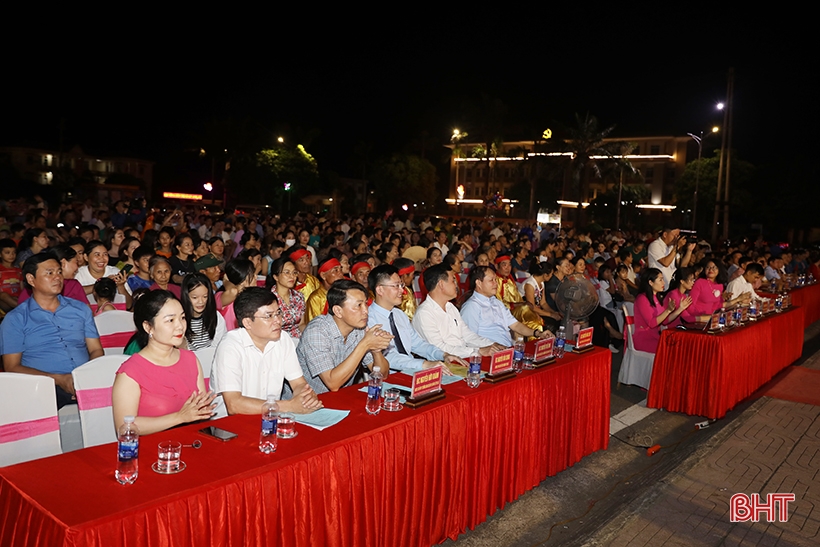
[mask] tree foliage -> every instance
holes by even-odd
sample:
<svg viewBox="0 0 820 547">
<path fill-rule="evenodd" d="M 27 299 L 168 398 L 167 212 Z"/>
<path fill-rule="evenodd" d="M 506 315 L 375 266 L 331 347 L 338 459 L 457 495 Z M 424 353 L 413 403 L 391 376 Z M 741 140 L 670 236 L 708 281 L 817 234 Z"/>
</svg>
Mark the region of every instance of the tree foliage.
<svg viewBox="0 0 820 547">
<path fill-rule="evenodd" d="M 696 182 L 700 168 L 698 188 L 697 223 L 696 229 L 702 234 L 710 234 L 712 229 L 717 188 L 717 181 L 720 158 L 719 152 L 715 157 L 705 158 L 687 163 L 685 170 L 676 186 L 674 195 L 678 211 L 684 214 L 693 208 Z M 732 154 L 730 193 L 730 228 L 734 220 L 743 219 L 743 223 L 753 222 L 762 211 L 758 203 L 756 207 L 749 189 L 754 178 L 755 168 L 751 163 L 738 159 L 736 154 Z"/>
<path fill-rule="evenodd" d="M 402 153 L 395 153 L 390 156 L 382 158 L 376 161 L 371 172 L 371 176 L 376 192 L 378 203 L 381 209 L 400 206 L 405 203 L 432 203 L 436 197 L 435 187 L 437 180 L 436 168 L 430 162 L 415 155 Z"/>
</svg>

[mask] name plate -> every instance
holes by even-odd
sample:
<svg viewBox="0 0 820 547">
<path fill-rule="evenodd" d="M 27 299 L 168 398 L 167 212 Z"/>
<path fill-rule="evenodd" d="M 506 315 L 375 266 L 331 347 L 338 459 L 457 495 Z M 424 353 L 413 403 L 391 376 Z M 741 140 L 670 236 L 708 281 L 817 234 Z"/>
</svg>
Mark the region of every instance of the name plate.
<svg viewBox="0 0 820 547">
<path fill-rule="evenodd" d="M 721 314 L 713 314 L 710 319 L 710 322 L 708 330 L 718 330 L 720 326 L 720 320 Z"/>
<path fill-rule="evenodd" d="M 440 366 L 422 370 L 412 374 L 411 399 L 417 399 L 436 392 L 441 391 L 442 370 Z"/>
<path fill-rule="evenodd" d="M 592 345 L 593 331 L 593 327 L 588 327 L 579 331 L 577 341 L 576 348 L 581 349 L 585 348 Z"/>
<path fill-rule="evenodd" d="M 748 321 L 749 315 L 749 308 L 747 307 L 743 307 L 741 311 L 741 321 L 745 322 Z"/>
<path fill-rule="evenodd" d="M 410 391 L 410 398 L 417 399 L 441 390 L 441 366 L 418 371 L 413 376 L 413 382 Z"/>
<path fill-rule="evenodd" d="M 537 363 L 549 359 L 553 357 L 553 347 L 555 338 L 549 338 L 547 339 L 538 340 L 535 345 L 533 361 Z"/>
<path fill-rule="evenodd" d="M 491 358 L 489 369 L 489 374 L 495 376 L 503 374 L 512 371 L 513 363 L 513 356 L 514 352 L 513 348 L 509 348 L 509 349 L 497 352 Z"/>
</svg>

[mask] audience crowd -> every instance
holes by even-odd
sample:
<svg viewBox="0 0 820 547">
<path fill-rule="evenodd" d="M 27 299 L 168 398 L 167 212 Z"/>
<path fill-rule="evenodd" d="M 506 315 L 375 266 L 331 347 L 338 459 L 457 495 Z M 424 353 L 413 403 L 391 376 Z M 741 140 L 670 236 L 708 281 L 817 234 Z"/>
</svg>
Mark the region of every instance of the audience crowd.
<svg viewBox="0 0 820 547">
<path fill-rule="evenodd" d="M 93 317 L 115 310 L 132 311 L 136 333 L 124 351 L 131 356 L 117 373 L 113 392 L 115 421 L 134 414 L 143 432 L 155 431 L 225 413 L 258 413 L 267 395 L 276 395 L 291 412 L 311 412 L 322 407 L 318 394 L 360 382 L 378 366 L 382 374 L 441 366 L 448 375 L 464 365 L 473 352 L 488 355 L 521 339 L 549 337 L 567 320 L 555 300 L 561 283 L 572 278 L 596 293 L 600 305 L 583 321 L 594 328 L 593 344 L 621 352 L 625 335 L 624 305 L 634 311 L 635 349 L 655 353 L 661 329 L 706 320 L 716 310 L 760 298 L 758 291 L 781 290 L 791 275 L 810 274 L 820 280 L 819 253 L 768 245 L 762 240 L 744 240 L 715 249 L 672 226 L 649 232 L 606 230 L 594 232 L 537 224 L 525 225 L 490 219 L 448 219 L 410 214 L 327 217 L 299 213 L 289 219 L 257 210 L 218 216 L 200 207 L 149 208 L 143 199 L 96 208 L 90 200 L 53 209 L 39 198 L 32 204 L 0 201 L 0 352 L 5 371 L 52 376 L 55 381 L 59 406 L 75 402 L 70 370 L 103 353 Z M 208 394 L 202 365 L 192 351 L 215 347 Z"/>
</svg>

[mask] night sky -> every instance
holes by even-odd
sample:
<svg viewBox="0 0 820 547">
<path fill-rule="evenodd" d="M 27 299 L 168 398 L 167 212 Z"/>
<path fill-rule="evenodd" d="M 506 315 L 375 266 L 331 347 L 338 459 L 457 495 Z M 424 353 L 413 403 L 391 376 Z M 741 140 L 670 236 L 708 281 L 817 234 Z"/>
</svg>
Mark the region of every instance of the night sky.
<svg viewBox="0 0 820 547">
<path fill-rule="evenodd" d="M 582 11 L 541 10 L 522 5 L 497 6 L 498 14 L 489 16 L 465 4 L 457 17 L 452 8 L 384 7 L 380 13 L 341 11 L 331 14 L 303 4 L 291 14 L 227 14 L 197 25 L 197 13 L 187 22 L 142 22 L 104 32 L 67 36 L 46 30 L 47 55 L 28 45 L 4 62 L 6 103 L 0 130 L 0 144 L 57 147 L 59 119 L 66 119 L 65 146 L 80 144 L 89 154 L 141 156 L 162 163 L 194 145 L 205 120 L 224 117 L 249 118 L 275 135 L 319 130 L 308 149 L 324 169 L 355 177 L 350 156 L 357 141 L 372 142 L 374 155 L 403 149 L 426 130 L 428 159 L 438 164 L 453 127 L 471 131 L 467 105 L 480 101 L 483 94 L 507 104 L 505 139 L 532 138 L 533 131 L 572 123 L 575 112 L 595 114 L 602 126 L 617 124 L 613 137 L 695 133 L 722 121 L 713 104 L 725 98 L 727 68 L 735 67 L 735 147 L 742 158 L 758 164 L 785 159 L 806 163 L 814 149 L 817 106 L 812 81 L 817 63 L 812 31 L 793 21 L 780 23 L 770 14 L 659 13 L 651 17 L 634 5 L 623 16 L 590 6 Z"/>
</svg>

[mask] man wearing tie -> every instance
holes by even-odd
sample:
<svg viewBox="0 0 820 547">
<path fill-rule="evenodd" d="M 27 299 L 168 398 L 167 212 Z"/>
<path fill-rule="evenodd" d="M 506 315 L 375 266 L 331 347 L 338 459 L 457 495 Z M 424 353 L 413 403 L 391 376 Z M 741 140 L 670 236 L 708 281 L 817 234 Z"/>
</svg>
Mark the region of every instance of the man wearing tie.
<svg viewBox="0 0 820 547">
<path fill-rule="evenodd" d="M 401 303 L 404 287 L 397 268 L 388 264 L 384 264 L 372 270 L 367 278 L 371 293 L 375 295 L 375 301 L 369 306 L 368 326 L 380 325 L 395 337 L 384 352 L 384 356 L 390 364 L 390 369 L 409 371 L 424 369 L 450 363 L 466 366 L 466 362 L 459 357 L 446 353 L 424 340 L 413 328 L 406 314 L 398 307 Z M 426 359 L 416 358 L 413 354 L 420 355 Z M 444 372 L 449 372 L 445 365 Z"/>
</svg>

